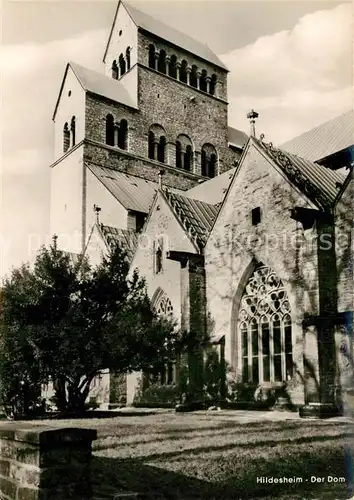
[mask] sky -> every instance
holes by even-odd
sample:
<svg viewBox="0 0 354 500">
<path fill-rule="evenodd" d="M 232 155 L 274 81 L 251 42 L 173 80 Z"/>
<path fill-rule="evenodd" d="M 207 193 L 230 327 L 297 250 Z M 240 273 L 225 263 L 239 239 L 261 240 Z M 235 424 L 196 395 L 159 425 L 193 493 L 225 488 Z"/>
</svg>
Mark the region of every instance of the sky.
<svg viewBox="0 0 354 500">
<path fill-rule="evenodd" d="M 352 4 L 333 0 L 291 0 L 269 1 L 265 0 L 229 1 L 217 0 L 143 0 L 130 2 L 135 6 L 201 41 L 205 42 L 219 55 L 230 71 L 228 80 L 229 100 L 229 124 L 246 132 L 250 129 L 245 115 L 252 108 L 258 112 L 257 134 L 264 133 L 267 140 L 279 144 L 307 130 L 352 108 Z M 102 57 L 116 7 L 116 1 L 8 1 L 2 2 L 1 89 L 1 139 L 0 162 L 1 168 L 0 277 L 8 274 L 11 268 L 31 259 L 40 245 L 49 241 L 49 166 L 54 160 L 53 130 L 52 115 L 67 61 L 74 61 L 94 70 L 102 70 Z"/>
</svg>

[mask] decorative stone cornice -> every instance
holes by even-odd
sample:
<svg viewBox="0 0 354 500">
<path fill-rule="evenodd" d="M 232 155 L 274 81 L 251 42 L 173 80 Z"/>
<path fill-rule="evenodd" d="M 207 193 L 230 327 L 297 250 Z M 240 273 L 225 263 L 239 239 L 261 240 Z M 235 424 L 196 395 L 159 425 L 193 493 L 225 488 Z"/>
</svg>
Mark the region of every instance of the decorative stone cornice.
<svg viewBox="0 0 354 500">
<path fill-rule="evenodd" d="M 268 143 L 264 142 L 264 134 L 261 134 L 260 139 L 260 143 L 267 153 L 275 162 L 293 183 L 307 196 L 324 210 L 329 210 L 331 207 L 331 203 L 327 196 L 305 176 L 305 174 L 292 162 L 290 157 L 286 153 L 279 149 L 274 147 L 272 142 Z"/>
</svg>

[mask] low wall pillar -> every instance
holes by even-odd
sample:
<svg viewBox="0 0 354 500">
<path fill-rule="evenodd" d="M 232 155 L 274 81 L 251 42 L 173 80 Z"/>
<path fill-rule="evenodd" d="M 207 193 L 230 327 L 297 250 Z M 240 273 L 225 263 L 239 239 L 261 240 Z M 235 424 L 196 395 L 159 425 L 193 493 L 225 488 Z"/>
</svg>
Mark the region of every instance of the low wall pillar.
<svg viewBox="0 0 354 500">
<path fill-rule="evenodd" d="M 92 499 L 91 467 L 92 447 L 92 441 L 97 438 L 97 430 L 74 428 L 60 428 L 41 425 L 33 425 L 21 422 L 6 422 L 0 425 L 0 500 L 64 500 Z"/>
</svg>

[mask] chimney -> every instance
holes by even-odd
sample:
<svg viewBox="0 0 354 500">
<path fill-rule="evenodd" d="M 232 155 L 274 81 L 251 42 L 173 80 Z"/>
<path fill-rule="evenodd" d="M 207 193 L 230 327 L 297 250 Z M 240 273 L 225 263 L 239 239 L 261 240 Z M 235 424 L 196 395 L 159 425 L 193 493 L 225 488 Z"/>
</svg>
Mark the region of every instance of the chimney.
<svg viewBox="0 0 354 500">
<path fill-rule="evenodd" d="M 257 119 L 259 115 L 257 112 L 252 109 L 247 115 L 247 117 L 250 121 L 250 126 L 251 124 L 250 130 L 250 134 L 252 137 L 256 137 L 255 128 L 255 120 Z"/>
<path fill-rule="evenodd" d="M 161 169 L 159 172 L 158 177 L 159 177 L 158 186 L 161 191 L 162 189 L 162 182 L 163 176 L 165 173 L 165 171 Z"/>
</svg>

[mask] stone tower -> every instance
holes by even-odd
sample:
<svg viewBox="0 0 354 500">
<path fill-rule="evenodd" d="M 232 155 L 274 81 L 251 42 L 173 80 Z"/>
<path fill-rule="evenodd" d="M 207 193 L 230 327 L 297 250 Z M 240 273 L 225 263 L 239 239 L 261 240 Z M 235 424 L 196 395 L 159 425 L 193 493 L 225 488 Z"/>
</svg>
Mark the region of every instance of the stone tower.
<svg viewBox="0 0 354 500">
<path fill-rule="evenodd" d="M 158 183 L 158 172 L 164 168 L 164 185 L 184 191 L 233 167 L 240 153 L 230 146 L 227 122 L 227 69 L 209 47 L 139 11 L 125 2 L 119 1 L 104 55 L 105 74 L 92 71 L 75 63 L 68 63 L 53 116 L 55 127 L 55 161 L 52 166 L 51 179 L 51 232 L 59 234 L 62 246 L 69 251 L 81 252 L 85 246 L 94 218 L 92 208 L 94 204 L 102 207 L 101 220 L 106 225 L 139 231 L 149 210 Z"/>
</svg>

